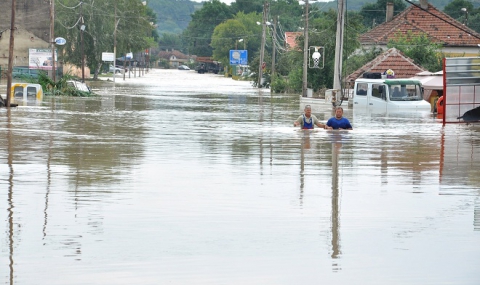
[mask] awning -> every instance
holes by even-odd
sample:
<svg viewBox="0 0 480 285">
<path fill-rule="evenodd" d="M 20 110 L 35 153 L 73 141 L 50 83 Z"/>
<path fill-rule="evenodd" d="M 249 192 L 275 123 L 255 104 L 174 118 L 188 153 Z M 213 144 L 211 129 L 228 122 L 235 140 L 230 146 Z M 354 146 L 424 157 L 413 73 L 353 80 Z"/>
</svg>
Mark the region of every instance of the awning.
<svg viewBox="0 0 480 285">
<path fill-rule="evenodd" d="M 443 76 L 437 76 L 439 75 L 435 76 L 419 76 L 411 78 L 411 79 L 415 79 L 420 81 L 422 83 L 422 87 L 425 89 L 438 90 L 443 90 Z"/>
</svg>

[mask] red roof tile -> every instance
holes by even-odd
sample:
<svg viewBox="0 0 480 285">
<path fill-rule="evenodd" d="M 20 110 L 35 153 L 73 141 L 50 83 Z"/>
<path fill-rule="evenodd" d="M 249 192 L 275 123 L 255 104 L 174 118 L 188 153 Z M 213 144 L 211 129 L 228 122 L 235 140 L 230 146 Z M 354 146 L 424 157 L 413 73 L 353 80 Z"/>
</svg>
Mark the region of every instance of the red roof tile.
<svg viewBox="0 0 480 285">
<path fill-rule="evenodd" d="M 390 39 L 394 39 L 398 32 L 405 34 L 409 31 L 415 34 L 426 33 L 433 42 L 442 44 L 445 46 L 476 46 L 480 41 L 480 34 L 465 26 L 459 22 L 436 8 L 429 3 L 426 11 L 419 7 L 412 5 L 388 22 L 386 22 L 361 35 L 359 39 L 362 44 L 382 44 L 386 45 Z"/>
<path fill-rule="evenodd" d="M 170 50 L 172 51 L 160 51 L 158 54 L 158 55 L 160 58 L 169 59 L 173 56 L 174 56 L 178 59 L 188 59 L 188 56 L 179 51 L 175 50 Z"/>
<path fill-rule="evenodd" d="M 414 76 L 418 73 L 426 70 L 420 66 L 415 64 L 412 59 L 408 58 L 400 51 L 395 48 L 391 48 L 386 51 L 348 76 L 345 81 L 348 82 L 354 82 L 358 78 L 362 76 L 366 72 L 378 72 L 382 73 L 389 69 L 393 70 L 395 74 L 395 78 L 409 78 Z"/>
<path fill-rule="evenodd" d="M 303 32 L 285 32 L 285 34 L 286 48 L 289 50 L 293 50 L 297 48 L 297 44 L 296 41 L 297 37 L 303 35 Z"/>
</svg>

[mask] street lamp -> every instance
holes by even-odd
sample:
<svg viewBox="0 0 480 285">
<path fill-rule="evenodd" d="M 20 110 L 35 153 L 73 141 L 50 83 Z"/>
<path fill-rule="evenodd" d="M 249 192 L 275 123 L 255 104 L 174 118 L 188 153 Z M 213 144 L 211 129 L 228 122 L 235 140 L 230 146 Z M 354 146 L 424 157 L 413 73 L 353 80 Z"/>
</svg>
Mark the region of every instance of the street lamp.
<svg viewBox="0 0 480 285">
<path fill-rule="evenodd" d="M 238 47 L 237 49 L 237 44 L 243 42 L 243 50 L 245 50 L 245 41 L 242 39 L 238 39 L 235 43 L 235 48 L 237 51 Z"/>
<path fill-rule="evenodd" d="M 465 13 L 465 18 L 463 24 L 464 25 L 468 25 L 468 12 L 467 8 L 463 7 L 465 8 L 461 8 L 461 11 Z"/>
<path fill-rule="evenodd" d="M 81 59 L 82 77 L 82 82 L 85 82 L 85 67 L 84 50 L 84 41 L 83 34 L 85 30 L 86 26 L 83 23 L 83 16 L 82 18 L 82 25 L 80 26 L 81 36 L 81 54 L 82 58 Z"/>
</svg>

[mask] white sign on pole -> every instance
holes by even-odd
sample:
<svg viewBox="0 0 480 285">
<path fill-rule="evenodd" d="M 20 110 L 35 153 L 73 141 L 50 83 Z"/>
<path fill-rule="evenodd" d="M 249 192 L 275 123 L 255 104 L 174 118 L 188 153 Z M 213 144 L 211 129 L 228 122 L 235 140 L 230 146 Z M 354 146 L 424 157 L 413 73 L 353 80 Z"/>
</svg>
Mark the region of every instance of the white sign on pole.
<svg viewBox="0 0 480 285">
<path fill-rule="evenodd" d="M 114 53 L 106 52 L 102 52 L 102 61 L 109 62 L 113 62 L 115 58 Z"/>
</svg>

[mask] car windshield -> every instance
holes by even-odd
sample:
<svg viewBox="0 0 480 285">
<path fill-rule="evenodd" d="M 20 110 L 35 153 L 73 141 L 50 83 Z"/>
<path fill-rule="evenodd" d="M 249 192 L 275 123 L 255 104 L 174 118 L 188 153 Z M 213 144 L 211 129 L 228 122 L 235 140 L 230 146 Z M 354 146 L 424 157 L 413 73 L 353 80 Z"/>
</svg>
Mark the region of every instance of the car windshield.
<svg viewBox="0 0 480 285">
<path fill-rule="evenodd" d="M 390 101 L 419 101 L 423 100 L 420 85 L 416 84 L 411 84 L 413 85 L 389 85 L 389 91 Z"/>
</svg>

